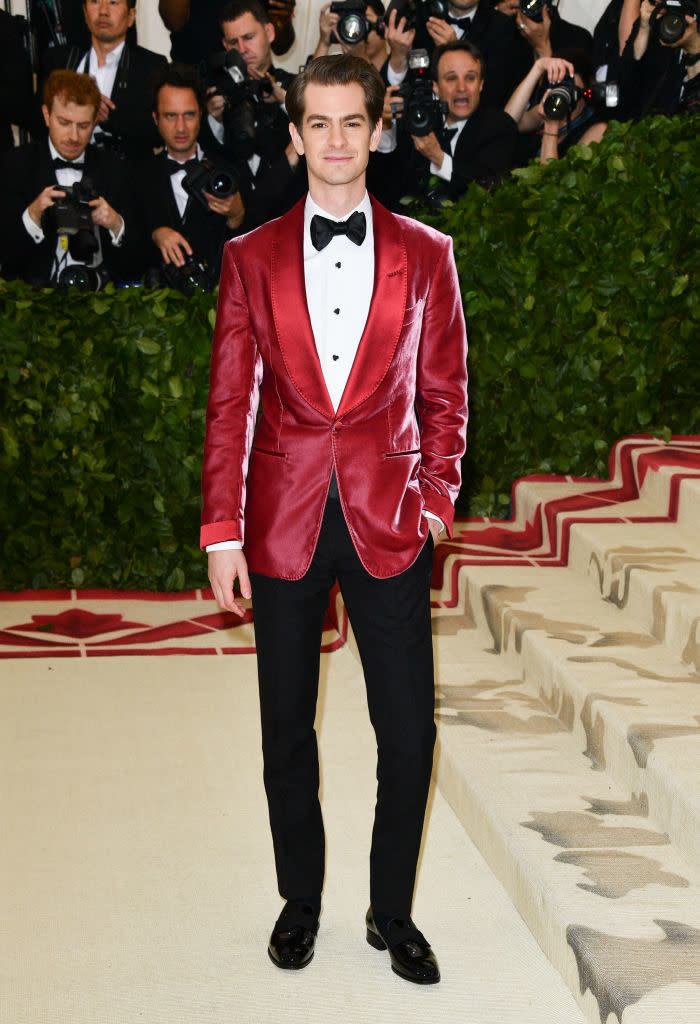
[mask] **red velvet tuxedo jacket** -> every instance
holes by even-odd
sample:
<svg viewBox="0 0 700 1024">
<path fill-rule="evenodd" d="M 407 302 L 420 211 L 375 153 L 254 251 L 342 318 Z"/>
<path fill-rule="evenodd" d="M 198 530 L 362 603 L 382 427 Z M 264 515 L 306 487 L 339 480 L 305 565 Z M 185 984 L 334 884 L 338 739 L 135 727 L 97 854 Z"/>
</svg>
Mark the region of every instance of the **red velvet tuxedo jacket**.
<svg viewBox="0 0 700 1024">
<path fill-rule="evenodd" d="M 295 581 L 306 573 L 316 546 L 333 468 L 347 525 L 361 561 L 371 575 L 383 578 L 401 573 L 415 560 L 429 532 L 423 508 L 440 517 L 451 533 L 466 433 L 466 331 L 450 238 L 415 221 L 392 214 L 373 200 L 375 260 L 374 289 L 366 325 L 340 405 L 335 412 L 324 382 L 305 299 L 302 201 L 283 217 L 227 243 L 224 254 L 213 346 L 203 471 L 202 546 L 229 539 L 243 540 L 249 568 L 257 573 Z M 256 426 L 258 395 L 263 406 Z"/>
</svg>

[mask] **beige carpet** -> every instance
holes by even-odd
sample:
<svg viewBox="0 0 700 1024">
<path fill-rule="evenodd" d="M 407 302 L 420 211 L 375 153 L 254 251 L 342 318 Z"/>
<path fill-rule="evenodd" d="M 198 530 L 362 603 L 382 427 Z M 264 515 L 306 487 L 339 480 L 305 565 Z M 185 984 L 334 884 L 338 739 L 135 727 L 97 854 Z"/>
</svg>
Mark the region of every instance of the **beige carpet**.
<svg viewBox="0 0 700 1024">
<path fill-rule="evenodd" d="M 349 646 L 324 657 L 320 718 L 324 807 L 328 836 L 327 877 L 324 910 L 314 963 L 298 974 L 275 970 L 265 952 L 267 935 L 279 909 L 261 778 L 254 659 L 249 655 L 3 660 L 0 670 L 1 836 L 0 847 L 0 1024 L 265 1024 L 269 1022 L 411 1022 L 418 1024 L 580 1024 L 582 1014 L 440 794 L 433 794 L 414 915 L 437 949 L 443 974 L 441 985 L 422 989 L 392 975 L 387 959 L 364 941 L 363 918 L 367 902 L 367 862 L 374 789 L 374 750 L 357 663 Z"/>
</svg>

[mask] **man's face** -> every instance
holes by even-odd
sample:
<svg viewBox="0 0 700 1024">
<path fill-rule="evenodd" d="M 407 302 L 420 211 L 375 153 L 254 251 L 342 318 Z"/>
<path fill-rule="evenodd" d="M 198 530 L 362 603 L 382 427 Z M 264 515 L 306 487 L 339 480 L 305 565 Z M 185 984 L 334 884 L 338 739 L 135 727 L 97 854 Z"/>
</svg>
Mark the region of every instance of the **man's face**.
<svg viewBox="0 0 700 1024">
<path fill-rule="evenodd" d="M 376 149 L 381 133 L 381 120 L 375 125 L 370 124 L 365 105 L 363 89 L 357 82 L 348 84 L 325 86 L 310 82 L 305 89 L 305 105 L 301 135 L 292 124 L 290 130 L 295 149 L 300 156 L 305 154 L 310 186 L 315 183 L 324 186 L 346 186 L 364 178 L 370 152 Z"/>
<path fill-rule="evenodd" d="M 60 96 L 55 96 L 50 111 L 45 104 L 42 108 L 44 119 L 48 128 L 50 139 L 60 156 L 69 161 L 77 159 L 83 152 L 89 143 L 96 120 L 96 111 L 92 105 L 79 105 Z"/>
<path fill-rule="evenodd" d="M 135 21 L 135 8 L 129 8 L 125 0 L 86 0 L 83 9 L 86 22 L 92 38 L 104 44 L 115 46 L 125 39 L 128 29 Z"/>
<path fill-rule="evenodd" d="M 472 115 L 478 107 L 483 86 L 480 63 L 469 53 L 462 51 L 448 51 L 440 58 L 437 71 L 438 79 L 434 86 L 434 90 L 441 100 L 447 103 L 448 109 L 446 119 L 448 123 L 464 119 Z"/>
<path fill-rule="evenodd" d="M 266 71 L 271 63 L 271 44 L 274 39 L 275 31 L 272 23 L 260 24 L 250 11 L 231 21 L 224 22 L 222 42 L 225 50 L 236 49 L 242 56 L 248 66 L 262 72 Z"/>
<path fill-rule="evenodd" d="M 194 154 L 199 133 L 201 117 L 196 95 L 192 89 L 165 85 L 159 90 L 157 108 L 153 115 L 156 125 L 170 155 L 181 160 L 187 159 Z"/>
</svg>

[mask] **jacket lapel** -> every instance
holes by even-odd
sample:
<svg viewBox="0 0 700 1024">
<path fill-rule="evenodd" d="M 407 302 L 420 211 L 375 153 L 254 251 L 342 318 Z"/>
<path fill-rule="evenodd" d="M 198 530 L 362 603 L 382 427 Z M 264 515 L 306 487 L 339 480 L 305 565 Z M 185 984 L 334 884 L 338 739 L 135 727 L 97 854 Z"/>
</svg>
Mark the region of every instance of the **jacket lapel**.
<svg viewBox="0 0 700 1024">
<path fill-rule="evenodd" d="M 304 198 L 284 216 L 279 219 L 271 253 L 271 288 L 272 310 L 280 348 L 287 372 L 295 388 L 308 404 L 331 420 L 335 415 L 322 372 L 317 352 L 306 301 L 303 252 Z"/>
<path fill-rule="evenodd" d="M 407 293 L 407 256 L 402 234 L 394 216 L 382 206 L 373 200 L 372 205 L 375 254 L 374 287 L 368 317 L 353 365 L 338 410 L 338 416 L 346 414 L 372 395 L 384 377 L 394 356 L 405 314 Z"/>
</svg>

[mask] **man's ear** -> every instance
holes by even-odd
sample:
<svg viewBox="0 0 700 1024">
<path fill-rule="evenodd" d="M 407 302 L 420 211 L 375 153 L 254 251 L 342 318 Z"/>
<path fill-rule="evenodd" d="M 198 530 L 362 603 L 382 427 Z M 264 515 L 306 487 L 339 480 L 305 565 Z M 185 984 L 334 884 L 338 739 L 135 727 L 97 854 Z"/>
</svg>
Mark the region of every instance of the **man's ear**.
<svg viewBox="0 0 700 1024">
<path fill-rule="evenodd" d="M 47 128 L 49 125 L 49 121 L 50 113 L 49 109 L 46 104 L 43 104 L 41 110 L 42 108 L 42 112 Z"/>
<path fill-rule="evenodd" d="M 290 120 L 289 125 L 289 131 L 294 148 L 299 156 L 304 156 L 304 146 L 302 137 L 294 124 Z"/>
<path fill-rule="evenodd" d="M 135 6 L 130 8 L 128 18 L 128 28 L 132 27 L 135 21 L 136 15 L 136 10 Z"/>
<path fill-rule="evenodd" d="M 371 152 L 376 151 L 380 140 L 383 126 L 383 121 L 381 117 L 375 125 L 371 134 L 369 148 Z"/>
<path fill-rule="evenodd" d="M 266 22 L 264 27 L 267 39 L 270 44 L 274 41 L 275 37 L 275 25 L 271 22 Z"/>
<path fill-rule="evenodd" d="M 156 111 L 151 111 L 152 117 L 157 128 L 158 125 L 158 115 Z"/>
</svg>

